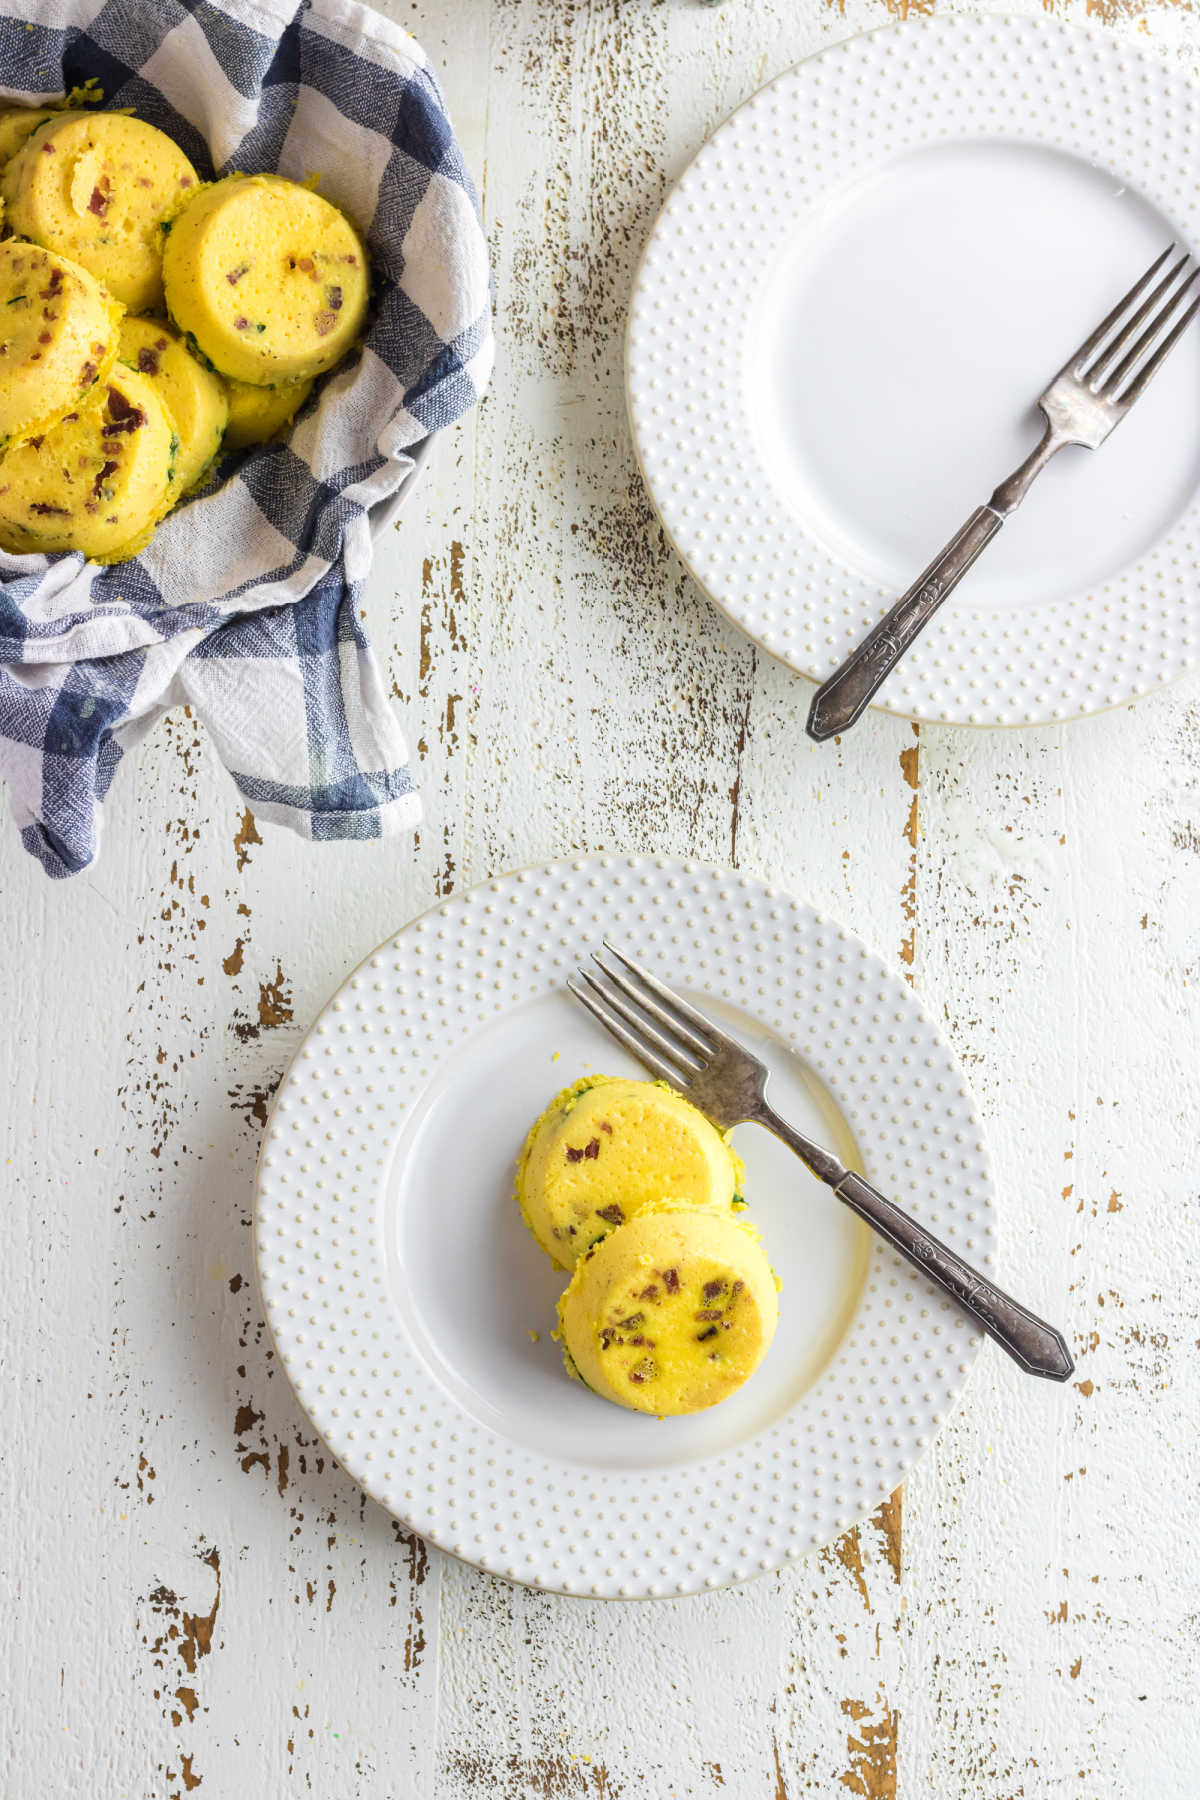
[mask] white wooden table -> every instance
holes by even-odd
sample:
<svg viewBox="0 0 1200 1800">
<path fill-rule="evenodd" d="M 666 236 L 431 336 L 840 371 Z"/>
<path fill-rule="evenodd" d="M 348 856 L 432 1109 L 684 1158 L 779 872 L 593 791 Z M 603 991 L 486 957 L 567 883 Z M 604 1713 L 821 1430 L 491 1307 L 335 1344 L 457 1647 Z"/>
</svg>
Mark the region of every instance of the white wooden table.
<svg viewBox="0 0 1200 1800">
<path fill-rule="evenodd" d="M 391 0 L 439 64 L 483 199 L 495 270 L 501 356 L 486 405 L 439 447 L 423 490 L 379 554 L 367 616 L 419 757 L 427 817 L 417 845 L 308 847 L 245 814 L 196 724 L 176 715 L 118 772 L 100 863 L 72 883 L 50 885 L 5 825 L 0 935 L 4 1108 L 0 1347 L 0 1793 L 8 1800 L 314 1793 L 333 1800 L 866 1796 L 868 1800 L 1193 1800 L 1200 1788 L 1196 1530 L 1200 1273 L 1196 1224 L 1200 937 L 1200 687 L 1194 682 L 1078 727 L 983 735 L 869 717 L 840 749 L 811 747 L 801 729 L 811 689 L 747 645 L 699 596 L 658 534 L 630 455 L 621 384 L 622 321 L 636 257 L 669 182 L 730 107 L 809 50 L 907 9 L 863 0 L 735 0 L 718 12 L 676 0 Z M 521 1592 L 430 1551 L 362 1498 L 315 1440 L 271 1354 L 253 1278 L 249 1229 L 254 1155 L 269 1096 L 305 1024 L 355 961 L 437 895 L 552 854 L 608 848 L 690 853 L 767 875 L 842 919 L 902 967 L 955 1043 L 988 1121 L 998 1171 L 1004 1279 L 1070 1328 L 1079 1370 L 1065 1391 L 1022 1380 L 989 1348 L 936 1448 L 888 1507 L 807 1566 L 705 1599 L 628 1607 Z M 1059 8 L 1200 63 L 1200 25 L 1191 10 L 1101 0 Z"/>
</svg>

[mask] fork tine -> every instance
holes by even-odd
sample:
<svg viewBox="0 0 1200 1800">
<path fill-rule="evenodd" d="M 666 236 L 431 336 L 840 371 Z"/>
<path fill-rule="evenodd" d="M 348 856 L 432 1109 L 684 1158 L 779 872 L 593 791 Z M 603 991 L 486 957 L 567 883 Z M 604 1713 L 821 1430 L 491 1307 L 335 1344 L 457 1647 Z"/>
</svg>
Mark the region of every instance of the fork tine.
<svg viewBox="0 0 1200 1800">
<path fill-rule="evenodd" d="M 1150 266 L 1094 331 L 1078 348 L 1068 365 L 1072 372 L 1079 378 L 1093 355 L 1105 341 L 1113 327 L 1117 325 L 1127 310 L 1175 251 L 1176 246 L 1172 243 Z"/>
<path fill-rule="evenodd" d="M 643 983 L 639 988 L 624 974 L 607 966 L 598 954 L 593 953 L 593 959 L 608 981 L 640 1009 L 659 1021 L 673 1037 L 679 1040 L 695 1054 L 702 1066 L 712 1057 L 712 1046 L 678 1017 L 668 1012 L 651 994 Z"/>
<path fill-rule="evenodd" d="M 1193 269 L 1184 284 L 1165 302 L 1122 360 L 1105 376 L 1101 392 L 1106 397 L 1114 397 L 1127 377 L 1132 376 L 1143 357 L 1152 352 L 1156 341 L 1170 323 L 1179 303 L 1188 297 L 1196 279 L 1197 271 Z"/>
<path fill-rule="evenodd" d="M 1159 317 L 1175 303 L 1191 278 L 1191 272 L 1185 273 L 1181 284 L 1178 278 L 1192 260 L 1186 251 L 1171 267 L 1138 308 L 1122 325 L 1116 336 L 1104 346 L 1090 364 L 1084 377 L 1095 391 L 1105 385 L 1110 378 L 1114 359 L 1131 341 L 1147 316 Z"/>
<path fill-rule="evenodd" d="M 1191 304 L 1147 362 L 1137 374 L 1121 396 L 1122 402 L 1130 406 L 1143 391 L 1185 329 L 1200 310 L 1200 295 Z"/>
<path fill-rule="evenodd" d="M 615 1038 L 656 1074 L 674 1087 L 686 1089 L 690 1080 L 682 1076 L 648 1047 L 626 1027 L 602 996 L 592 993 L 577 983 L 577 978 L 568 978 L 567 986 L 572 993 Z"/>
<path fill-rule="evenodd" d="M 706 1053 L 711 1055 L 716 1048 L 729 1041 L 724 1033 L 708 1018 L 687 1002 L 647 969 L 620 950 L 606 937 L 603 947 L 630 971 L 666 1008 L 695 1029 L 703 1038 L 707 1038 Z"/>
<path fill-rule="evenodd" d="M 704 1066 L 703 1062 L 652 1024 L 636 1005 L 623 998 L 620 991 L 601 984 L 588 969 L 580 969 L 579 975 L 592 991 L 600 995 L 628 1024 L 632 1029 L 653 1044 L 664 1057 L 680 1066 L 690 1074 L 698 1072 Z"/>
</svg>

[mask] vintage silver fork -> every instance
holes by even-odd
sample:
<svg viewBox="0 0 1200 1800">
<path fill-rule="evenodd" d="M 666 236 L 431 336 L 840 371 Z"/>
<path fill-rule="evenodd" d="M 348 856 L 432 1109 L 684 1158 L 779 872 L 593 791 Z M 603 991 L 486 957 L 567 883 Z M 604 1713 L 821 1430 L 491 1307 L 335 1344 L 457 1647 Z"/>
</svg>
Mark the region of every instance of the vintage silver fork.
<svg viewBox="0 0 1200 1800">
<path fill-rule="evenodd" d="M 1025 495 L 1035 477 L 1064 445 L 1098 448 L 1130 410 L 1200 308 L 1194 285 L 1199 272 L 1192 256 L 1184 253 L 1157 279 L 1177 248 L 1171 244 L 1069 359 L 1037 401 L 1046 421 L 1042 440 L 1016 471 L 998 486 L 985 506 L 980 506 L 913 585 L 892 607 L 816 692 L 805 728 L 812 739 L 823 741 L 856 723 L 890 672 Z"/>
<path fill-rule="evenodd" d="M 767 1069 L 762 1062 L 650 972 L 605 939 L 609 962 L 594 956 L 599 976 L 586 969 L 568 981 L 569 989 L 610 1032 L 657 1076 L 685 1095 L 722 1131 L 744 1121 L 760 1124 L 786 1144 L 835 1194 L 930 1280 L 956 1302 L 1028 1373 L 1063 1382 L 1075 1368 L 1063 1336 L 997 1287 L 831 1153 L 792 1127 L 773 1110 L 766 1098 Z"/>
</svg>

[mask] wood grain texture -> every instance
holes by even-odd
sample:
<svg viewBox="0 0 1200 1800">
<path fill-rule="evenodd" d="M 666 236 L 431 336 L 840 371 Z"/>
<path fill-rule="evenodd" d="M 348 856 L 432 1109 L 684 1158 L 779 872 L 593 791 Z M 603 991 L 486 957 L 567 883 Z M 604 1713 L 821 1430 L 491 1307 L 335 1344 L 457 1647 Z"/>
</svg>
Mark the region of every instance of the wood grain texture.
<svg viewBox="0 0 1200 1800">
<path fill-rule="evenodd" d="M 648 1800 L 853 1794 L 869 1800 L 1191 1800 L 1200 1787 L 1200 1733 L 1194 1712 L 1196 1443 L 1200 700 L 1195 682 L 1080 727 L 982 736 L 870 716 L 844 744 L 816 749 L 802 733 L 811 689 L 748 645 L 699 595 L 661 538 L 632 461 L 621 390 L 622 321 L 637 257 L 661 198 L 707 132 L 759 84 L 823 43 L 922 9 L 914 0 L 732 0 L 716 12 L 678 0 L 390 0 L 437 61 L 482 195 L 496 278 L 499 367 L 488 401 L 439 447 L 424 487 L 380 550 L 366 613 L 418 758 L 427 814 L 416 845 L 309 847 L 253 821 L 187 715 L 167 720 L 117 774 L 101 862 L 77 881 L 53 887 L 7 837 L 0 940 L 5 1064 L 0 1540 L 0 1792 L 8 1799 L 317 1793 L 340 1800 Z M 721 1595 L 633 1608 L 524 1593 L 428 1550 L 362 1498 L 315 1440 L 276 1367 L 254 1284 L 248 1229 L 254 1156 L 270 1096 L 305 1024 L 355 961 L 432 899 L 506 867 L 604 848 L 689 853 L 765 874 L 843 920 L 894 961 L 949 1031 L 988 1121 L 999 1181 L 1003 1276 L 1036 1305 L 1067 1318 L 1080 1366 L 1066 1392 L 1022 1381 L 989 1350 L 931 1455 L 888 1508 L 802 1567 Z M 1188 7 L 1106 4 L 1054 10 L 1155 43 L 1195 68 L 1200 31 Z"/>
</svg>

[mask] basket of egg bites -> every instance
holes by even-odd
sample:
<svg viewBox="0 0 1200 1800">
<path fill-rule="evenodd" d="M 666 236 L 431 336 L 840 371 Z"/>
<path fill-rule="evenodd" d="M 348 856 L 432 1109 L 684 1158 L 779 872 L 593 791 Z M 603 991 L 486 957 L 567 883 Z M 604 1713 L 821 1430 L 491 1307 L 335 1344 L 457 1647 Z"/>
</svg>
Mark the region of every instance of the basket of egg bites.
<svg viewBox="0 0 1200 1800">
<path fill-rule="evenodd" d="M 346 216 L 314 190 L 272 174 L 236 174 L 205 184 L 171 137 L 129 113 L 0 107 L 0 192 L 6 236 L 0 242 L 0 546 L 14 554 L 76 552 L 95 562 L 118 563 L 142 549 L 168 511 L 208 481 L 221 454 L 265 443 L 289 424 L 319 376 L 338 366 L 360 339 L 369 300 L 370 268 L 360 234 Z"/>
<path fill-rule="evenodd" d="M 770 1346 L 777 1322 L 779 1285 L 746 1212 L 743 1166 L 727 1140 L 690 1102 L 665 1084 L 589 1075 L 561 1091 L 533 1125 L 518 1163 L 516 1192 L 525 1223 L 543 1251 L 570 1276 L 558 1306 L 558 1332 L 567 1372 L 603 1399 L 638 1412 L 663 1417 L 704 1411 L 737 1391 L 755 1371 Z"/>
</svg>

